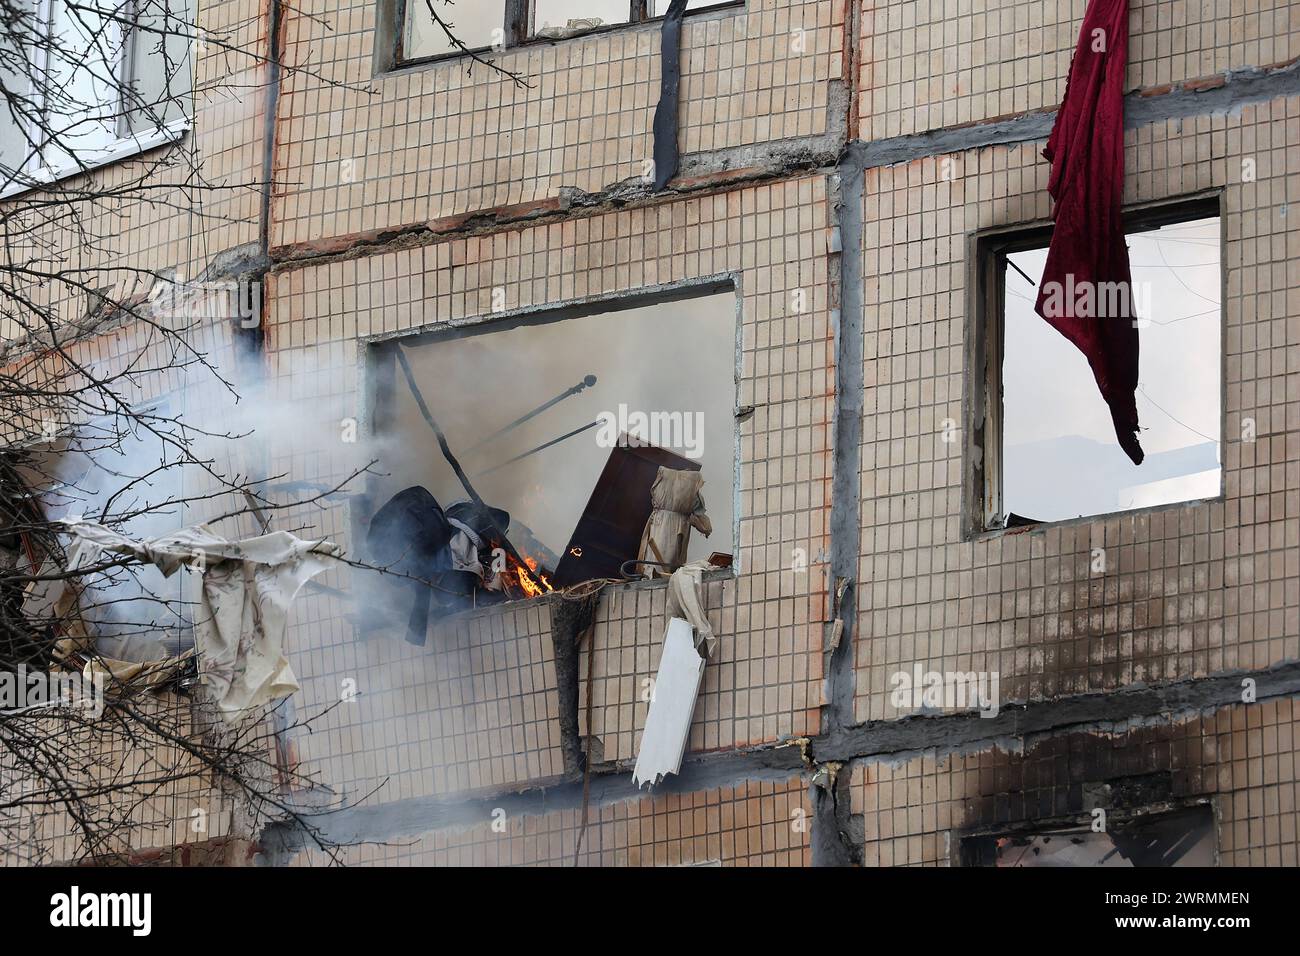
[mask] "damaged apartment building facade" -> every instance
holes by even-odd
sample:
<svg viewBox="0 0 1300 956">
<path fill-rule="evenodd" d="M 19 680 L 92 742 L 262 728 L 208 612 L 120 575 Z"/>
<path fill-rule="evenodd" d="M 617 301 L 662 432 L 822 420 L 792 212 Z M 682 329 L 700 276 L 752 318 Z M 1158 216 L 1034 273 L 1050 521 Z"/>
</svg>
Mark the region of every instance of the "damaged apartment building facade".
<svg viewBox="0 0 1300 956">
<path fill-rule="evenodd" d="M 196 3 L 192 110 L 177 137 L 150 150 L 190 150 L 218 190 L 201 228 L 181 203 L 138 203 L 101 221 L 114 257 L 220 293 L 199 339 L 239 368 L 243 469 L 266 478 L 273 526 L 409 576 L 332 563 L 293 599 L 282 641 L 297 683 L 292 759 L 314 783 L 289 795 L 335 848 L 326 853 L 295 820 L 268 819 L 236 835 L 223 797 L 192 784 L 148 801 L 131 859 L 180 861 L 232 833 L 241 844 L 225 861 L 268 864 L 897 866 L 1153 864 L 1296 865 L 1300 702 L 1300 223 L 1300 2 L 1281 0 L 1128 3 L 1121 185 L 1143 362 L 1136 392 L 1145 462 L 1125 457 L 1086 362 L 1031 311 L 1052 229 L 1051 164 L 1043 158 L 1084 22 L 1085 0 L 692 0 L 482 0 L 445 9 L 466 49 L 454 48 L 413 0 Z M 161 375 L 156 396 L 202 419 L 221 404 L 220 388 Z M 108 362 L 134 346 L 130 322 L 94 329 L 78 346 Z M 73 825 L 53 817 L 38 826 L 49 861 L 73 855 Z M 110 185 L 132 155 L 81 175 Z M 231 36 L 261 55 L 232 62 Z"/>
</svg>

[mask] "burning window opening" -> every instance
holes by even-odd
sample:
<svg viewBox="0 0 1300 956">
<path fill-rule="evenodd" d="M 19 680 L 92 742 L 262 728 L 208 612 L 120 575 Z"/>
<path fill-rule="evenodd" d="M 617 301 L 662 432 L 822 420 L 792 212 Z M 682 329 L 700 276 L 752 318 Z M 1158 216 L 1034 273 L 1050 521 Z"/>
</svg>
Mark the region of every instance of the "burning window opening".
<svg viewBox="0 0 1300 956">
<path fill-rule="evenodd" d="M 1128 229 L 1133 281 L 1130 289 L 1077 287 L 1052 290 L 1065 300 L 1094 309 L 1098 321 L 1133 310 L 1140 338 L 1137 402 L 1145 460 L 1135 466 L 1117 443 L 1109 410 L 1098 394 L 1087 360 L 1069 341 L 1034 312 L 1034 304 L 1047 253 L 1046 244 L 1007 246 L 993 257 L 997 334 L 989 323 L 988 374 L 992 432 L 985 435 L 984 495 L 986 527 L 1012 527 L 1120 512 L 1217 497 L 1221 492 L 1222 353 L 1220 223 L 1216 214 Z"/>
<path fill-rule="evenodd" d="M 377 346 L 376 457 L 388 479 L 372 484 L 373 515 L 362 525 L 370 561 L 391 574 L 377 576 L 370 627 L 382 628 L 406 616 L 408 642 L 423 644 L 429 620 L 449 613 L 536 597 L 596 578 L 622 579 L 660 575 L 714 552 L 727 562 L 732 545 L 736 465 L 736 298 L 726 293 L 588 315 L 552 318 L 428 342 L 416 339 Z"/>
</svg>

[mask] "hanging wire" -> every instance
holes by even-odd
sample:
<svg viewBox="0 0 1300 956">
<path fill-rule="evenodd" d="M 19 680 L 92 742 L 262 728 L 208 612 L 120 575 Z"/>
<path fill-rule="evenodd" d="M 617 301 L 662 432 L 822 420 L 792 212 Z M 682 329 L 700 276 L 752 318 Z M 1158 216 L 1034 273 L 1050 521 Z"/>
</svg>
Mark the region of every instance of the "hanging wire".
<svg viewBox="0 0 1300 956">
<path fill-rule="evenodd" d="M 1211 315 L 1215 315 L 1219 313 L 1220 309 L 1216 308 L 1211 310 L 1190 314 L 1163 321 L 1152 319 L 1145 320 L 1152 324 L 1160 326 L 1169 326 L 1189 319 Z"/>
<path fill-rule="evenodd" d="M 1155 235 L 1144 235 L 1135 237 L 1153 241 L 1157 252 L 1162 260 L 1161 264 L 1138 265 L 1134 268 L 1153 268 L 1166 270 L 1191 294 L 1214 304 L 1217 308 L 1161 321 L 1152 318 L 1146 321 L 1164 328 L 1191 319 L 1219 314 L 1222 306 L 1221 300 L 1213 299 L 1191 288 L 1182 278 L 1174 266 L 1170 264 L 1159 243 L 1167 241 L 1211 245 L 1218 245 L 1217 241 L 1211 239 L 1201 240 L 1187 240 Z M 1213 437 L 1189 425 L 1178 418 L 1153 399 L 1140 384 L 1138 390 L 1148 402 L 1171 421 L 1186 430 L 1213 443 L 1219 444 L 1222 439 Z M 1006 263 L 1036 289 L 1038 284 L 1011 258 L 1007 256 Z M 1007 288 L 1006 294 L 1033 304 L 1037 300 Z M 1206 267 L 1218 265 L 1221 260 L 1217 259 L 1212 262 L 1189 264 L 1188 267 Z"/>
<path fill-rule="evenodd" d="M 1213 299 L 1200 293 L 1193 289 L 1187 284 L 1173 267 L 1169 264 L 1162 248 L 1157 244 L 1156 249 L 1159 254 L 1164 265 L 1179 283 L 1189 292 L 1198 297 L 1210 302 L 1213 302 L 1216 306 L 1222 304 L 1217 300 Z"/>
<path fill-rule="evenodd" d="M 1216 438 L 1208 435 L 1192 427 L 1179 419 L 1154 400 L 1145 390 L 1140 384 L 1138 390 L 1152 405 L 1172 421 L 1188 431 L 1216 444 L 1221 443 L 1221 438 Z"/>
</svg>

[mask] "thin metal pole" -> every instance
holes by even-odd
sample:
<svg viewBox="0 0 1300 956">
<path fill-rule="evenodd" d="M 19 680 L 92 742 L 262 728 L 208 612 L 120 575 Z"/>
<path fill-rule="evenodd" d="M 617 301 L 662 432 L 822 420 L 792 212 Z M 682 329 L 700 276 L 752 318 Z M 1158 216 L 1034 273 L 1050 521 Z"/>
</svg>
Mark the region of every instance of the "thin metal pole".
<svg viewBox="0 0 1300 956">
<path fill-rule="evenodd" d="M 548 448 L 569 438 L 584 432 L 601 424 L 601 420 L 597 420 L 580 427 L 489 468 L 474 474 L 473 477 L 482 477 Z"/>
<path fill-rule="evenodd" d="M 571 396 L 575 395 L 596 384 L 597 380 L 596 376 L 588 374 L 582 381 L 553 398 L 545 402 L 488 436 L 466 449 L 466 454 L 473 451 L 514 429 L 546 410 Z"/>
</svg>

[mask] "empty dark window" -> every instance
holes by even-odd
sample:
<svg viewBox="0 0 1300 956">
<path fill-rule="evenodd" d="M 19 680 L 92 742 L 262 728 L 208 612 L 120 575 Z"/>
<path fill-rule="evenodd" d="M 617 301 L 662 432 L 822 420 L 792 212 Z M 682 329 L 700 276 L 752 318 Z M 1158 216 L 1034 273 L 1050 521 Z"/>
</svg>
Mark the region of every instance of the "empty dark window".
<svg viewBox="0 0 1300 956">
<path fill-rule="evenodd" d="M 1047 828 L 968 837 L 962 843 L 962 863 L 966 866 L 1026 867 L 1201 867 L 1215 865 L 1215 824 L 1213 808 L 1204 805 L 1172 812 L 1138 816 L 1125 820 L 1113 820 L 1102 829 L 1096 830 L 1090 825 Z"/>
</svg>

